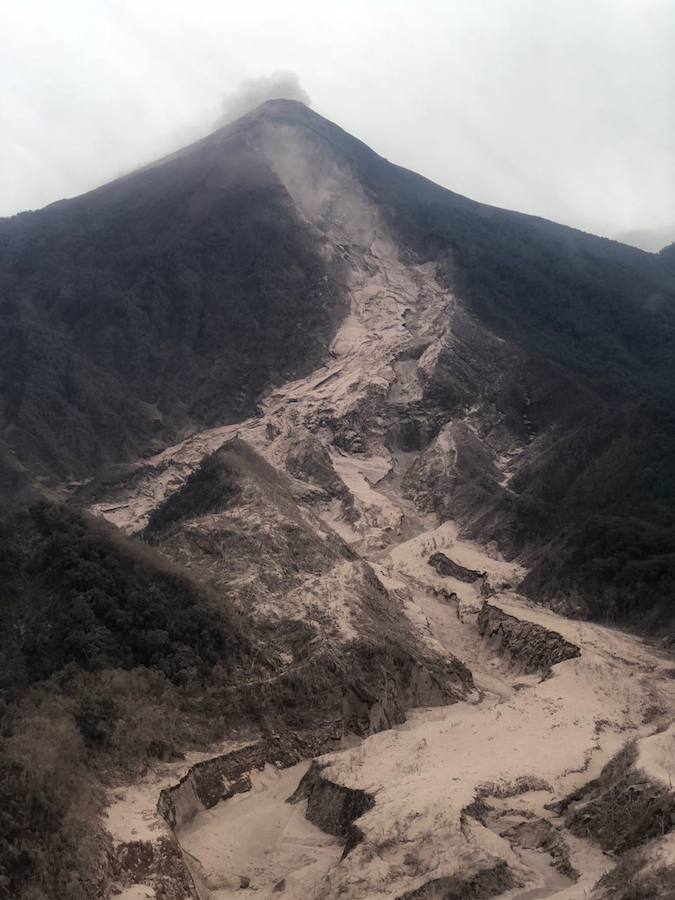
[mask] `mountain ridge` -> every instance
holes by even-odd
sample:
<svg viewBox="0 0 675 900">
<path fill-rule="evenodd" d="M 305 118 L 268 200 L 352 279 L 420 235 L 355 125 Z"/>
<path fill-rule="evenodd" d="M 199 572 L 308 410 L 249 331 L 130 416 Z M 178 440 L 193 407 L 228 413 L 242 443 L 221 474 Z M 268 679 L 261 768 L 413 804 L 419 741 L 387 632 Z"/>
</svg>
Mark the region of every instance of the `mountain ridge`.
<svg viewBox="0 0 675 900">
<path fill-rule="evenodd" d="M 651 855 L 672 850 L 672 658 L 675 604 L 675 285 L 669 261 L 513 212 L 491 210 L 395 167 L 333 124 L 300 106 L 279 101 L 261 108 L 179 153 L 75 200 L 0 226 L 0 568 L 6 596 L 0 607 L 0 787 L 6 830 L 0 837 L 0 897 L 32 900 L 232 895 L 247 888 L 291 898 L 365 898 L 583 894 L 609 900 L 600 878 L 613 863 L 593 841 L 616 853 L 637 849 L 620 863 L 667 885 L 674 867 L 652 874 Z M 25 507 L 30 492 L 59 501 Z"/>
<path fill-rule="evenodd" d="M 274 100 L 176 152 L 81 197 L 0 224 L 0 279 L 5 350 L 0 360 L 5 501 L 12 503 L 35 478 L 61 493 L 63 479 L 94 479 L 84 493 L 102 494 L 96 479 L 125 482 L 124 466 L 142 454 L 148 458 L 190 433 L 257 415 L 276 385 L 331 365 L 332 342 L 349 321 L 356 271 L 366 292 L 385 290 L 390 266 L 411 282 L 398 302 L 406 303 L 415 279 L 428 283 L 437 309 L 423 339 L 401 319 L 381 372 L 411 371 L 400 401 L 374 400 L 387 434 L 371 437 L 355 396 L 345 408 L 362 447 L 377 446 L 378 454 L 416 449 L 421 480 L 409 496 L 444 514 L 454 509 L 473 538 L 496 541 L 509 556 L 525 554 L 535 567 L 546 545 L 555 556 L 592 512 L 624 520 L 635 511 L 650 527 L 667 528 L 675 506 L 671 452 L 675 445 L 675 424 L 667 410 L 675 389 L 675 278 L 666 253 L 654 255 L 535 217 L 478 204 L 390 163 L 352 136 L 297 101 Z M 438 348 L 427 367 L 396 360 L 410 344 L 432 339 Z M 463 448 L 451 468 L 433 449 L 447 427 Z M 374 332 L 395 320 L 386 306 L 358 326 Z M 373 263 L 382 269 L 382 286 L 367 287 Z M 383 256 L 371 255 L 372 240 L 388 243 Z M 601 503 L 594 501 L 596 478 L 604 478 Z M 557 585 L 538 578 L 540 590 L 555 594 Z M 502 358 L 501 367 L 492 367 L 485 354 Z M 403 316 L 415 322 L 414 304 Z"/>
</svg>

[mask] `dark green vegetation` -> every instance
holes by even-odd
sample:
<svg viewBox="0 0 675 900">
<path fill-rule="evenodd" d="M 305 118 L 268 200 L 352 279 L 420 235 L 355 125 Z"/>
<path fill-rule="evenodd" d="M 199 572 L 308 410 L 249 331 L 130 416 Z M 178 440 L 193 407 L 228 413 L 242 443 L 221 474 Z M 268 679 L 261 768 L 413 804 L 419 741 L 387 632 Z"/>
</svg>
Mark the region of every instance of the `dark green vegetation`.
<svg viewBox="0 0 675 900">
<path fill-rule="evenodd" d="M 188 430 L 251 415 L 262 389 L 317 366 L 325 350 L 341 308 L 339 278 L 324 264 L 315 238 L 297 216 L 287 194 L 267 166 L 244 147 L 235 126 L 220 133 L 218 145 L 207 141 L 81 197 L 0 221 L 0 500 L 16 496 L 35 475 L 60 478 L 79 477 L 166 445 Z"/>
<path fill-rule="evenodd" d="M 212 741 L 231 725 L 238 700 L 229 690 L 255 656 L 241 619 L 221 602 L 217 605 L 187 575 L 139 543 L 128 541 L 108 525 L 44 504 L 9 521 L 0 531 L 0 576 L 3 585 L 0 624 L 0 898 L 87 900 L 96 895 L 106 869 L 106 847 L 97 817 L 104 800 L 100 782 L 141 772 L 152 760 L 172 758 L 179 748 Z M 238 722 L 247 715 L 240 705 L 235 712 Z"/>
<path fill-rule="evenodd" d="M 58 675 L 72 665 L 90 673 L 109 668 L 155 667 L 177 684 L 189 672 L 203 672 L 217 663 L 233 666 L 244 645 L 238 622 L 220 609 L 206 605 L 199 589 L 184 575 L 151 555 L 142 545 L 124 539 L 106 524 L 81 518 L 58 507 L 44 505 L 0 528 L 1 553 L 0 574 L 3 586 L 2 628 L 1 633 L 3 668 L 1 685 L 24 686 Z"/>
<path fill-rule="evenodd" d="M 241 488 L 237 480 L 236 475 L 225 454 L 221 451 L 204 458 L 197 470 L 190 475 L 182 489 L 169 495 L 163 503 L 151 512 L 147 529 L 147 533 L 151 538 L 154 533 L 163 531 L 191 516 L 213 512 L 220 512 L 241 495 Z"/>
<path fill-rule="evenodd" d="M 205 461 L 184 488 L 159 509 L 146 536 L 180 559 L 183 545 L 192 573 L 173 564 L 149 545 L 126 538 L 105 522 L 45 503 L 13 516 L 0 529 L 0 900 L 91 900 L 110 876 L 109 847 L 98 818 L 103 805 L 103 785 L 132 779 L 160 760 L 172 759 L 186 748 L 211 746 L 218 739 L 247 732 L 272 734 L 327 726 L 363 734 L 402 721 L 408 706 L 459 700 L 472 686 L 471 674 L 462 664 L 424 657 L 383 586 L 337 537 L 330 546 L 302 518 L 281 476 L 240 441 L 233 441 Z M 339 645 L 329 631 L 302 617 L 253 615 L 257 601 L 282 596 L 299 580 L 346 558 L 363 570 L 364 584 L 353 587 L 362 601 L 364 620 L 359 639 Z M 180 533 L 186 521 L 218 511 L 224 516 L 212 547 L 205 530 L 199 557 Z M 253 590 L 236 594 L 240 572 L 266 571 Z M 255 527 L 280 529 L 267 551 L 259 542 Z M 259 516 L 234 518 L 241 503 Z"/>
<path fill-rule="evenodd" d="M 675 611 L 675 530 L 672 526 L 653 524 L 627 512 L 625 516 L 588 515 L 578 529 L 566 534 L 538 560 L 525 580 L 524 587 L 532 596 L 553 602 L 559 594 L 573 602 L 577 601 L 579 609 L 587 611 L 593 618 L 633 622 L 650 630 L 671 628 Z"/>
</svg>

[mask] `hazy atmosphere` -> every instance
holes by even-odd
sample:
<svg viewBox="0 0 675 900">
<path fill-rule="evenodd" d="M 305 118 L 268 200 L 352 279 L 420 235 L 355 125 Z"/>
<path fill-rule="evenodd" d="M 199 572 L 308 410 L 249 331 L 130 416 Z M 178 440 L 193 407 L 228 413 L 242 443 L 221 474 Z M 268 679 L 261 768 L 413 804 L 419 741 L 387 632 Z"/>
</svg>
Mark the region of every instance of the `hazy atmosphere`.
<svg viewBox="0 0 675 900">
<path fill-rule="evenodd" d="M 675 0 L 345 0 L 331 3 L 206 0 L 7 0 L 1 13 L 0 288 L 0 900 L 491 900 L 675 900 Z"/>
<path fill-rule="evenodd" d="M 234 116 L 272 92 L 311 100 L 313 108 L 364 140 L 385 157 L 475 199 L 540 215 L 656 250 L 675 238 L 675 5 L 669 0 L 466 0 L 415 3 L 378 0 L 335 4 L 254 2 L 245 5 L 198 0 L 192 3 L 68 0 L 29 0 L 21 4 L 4 4 L 0 19 L 3 38 L 0 173 L 0 214 L 9 215 L 81 193 L 208 132 L 224 115 Z M 285 87 L 275 90 L 276 73 Z"/>
</svg>

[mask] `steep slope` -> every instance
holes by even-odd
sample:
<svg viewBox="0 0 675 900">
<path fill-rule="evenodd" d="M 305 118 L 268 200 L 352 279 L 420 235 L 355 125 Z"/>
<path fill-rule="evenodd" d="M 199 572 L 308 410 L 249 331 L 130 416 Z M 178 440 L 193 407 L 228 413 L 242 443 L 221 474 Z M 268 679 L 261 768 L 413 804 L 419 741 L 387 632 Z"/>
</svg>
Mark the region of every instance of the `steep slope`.
<svg viewBox="0 0 675 900">
<path fill-rule="evenodd" d="M 444 345 L 416 400 L 401 450 L 434 448 L 431 440 L 447 422 L 459 452 L 432 470 L 428 492 L 433 508 L 460 519 L 473 535 L 497 542 L 510 556 L 551 540 L 551 551 L 535 558 L 537 595 L 552 598 L 562 590 L 578 610 L 624 619 L 641 617 L 648 608 L 653 625 L 668 626 L 673 616 L 672 521 L 675 492 L 675 421 L 672 414 L 675 364 L 675 284 L 665 254 L 651 255 L 544 221 L 475 204 L 389 164 L 336 128 L 313 117 L 311 126 L 348 164 L 379 211 L 403 257 L 413 251 L 418 262 L 432 264 L 439 287 L 452 290 L 456 302 Z M 579 563 L 579 549 L 588 548 L 591 531 L 609 532 L 609 541 Z M 601 558 L 604 584 L 599 598 L 592 560 Z M 416 490 L 424 481 L 424 465 L 410 471 Z M 659 549 L 650 553 L 647 539 L 630 537 L 646 531 Z M 399 407 L 394 411 L 394 428 L 409 418 Z M 304 112 L 293 106 L 290 113 L 301 130 Z M 285 128 L 290 112 L 283 108 Z"/>
<path fill-rule="evenodd" d="M 239 422 L 247 437 L 275 466 L 316 466 L 316 452 L 348 479 L 369 467 L 342 457 L 377 458 L 378 480 L 409 498 L 419 511 L 459 520 L 466 534 L 495 543 L 507 557 L 521 556 L 532 570 L 525 587 L 569 612 L 636 622 L 666 630 L 673 618 L 673 513 L 675 504 L 675 280 L 666 254 L 649 254 L 552 223 L 472 203 L 388 163 L 364 145 L 296 102 L 271 101 L 227 130 L 273 173 L 331 269 L 340 266 L 348 311 L 330 347 L 323 368 L 262 397 L 257 419 Z M 103 508 L 122 504 L 116 520 L 133 528 L 164 495 L 171 477 L 180 480 L 214 447 L 238 429 L 205 432 L 133 469 L 136 486 L 96 489 Z M 396 528 L 396 513 L 381 505 L 377 514 L 384 533 Z M 333 509 L 352 503 L 333 481 Z M 358 530 L 359 503 L 341 511 Z M 220 131 L 201 143 L 221 147 Z M 315 446 L 313 464 L 302 447 Z"/>
<path fill-rule="evenodd" d="M 83 196 L 0 221 L 0 397 L 0 459 L 3 495 L 12 496 L 19 477 L 75 478 L 164 446 L 192 429 L 249 415 L 263 387 L 317 367 L 340 314 L 340 274 L 325 263 L 317 237 L 300 221 L 286 191 L 262 158 L 252 152 L 236 127 L 218 132 L 218 136 Z"/>
<path fill-rule="evenodd" d="M 583 896 L 610 865 L 584 834 L 583 798 L 567 824 L 548 807 L 586 789 L 602 815 L 608 758 L 631 736 L 662 757 L 675 702 L 672 666 L 631 637 L 531 606 L 513 590 L 519 586 L 561 610 L 667 628 L 673 616 L 673 273 L 668 260 L 545 222 L 481 206 L 399 169 L 300 104 L 275 100 L 184 151 L 77 200 L 0 224 L 5 345 L 2 367 L 4 495 L 67 476 L 94 478 L 57 489 L 123 528 L 132 538 L 53 506 L 14 519 L 1 534 L 7 593 L 0 646 L 8 675 L 2 743 L 13 834 L 21 837 L 21 804 L 35 810 L 45 831 L 27 857 L 7 851 L 12 889 L 20 897 L 37 863 L 45 897 L 143 896 L 146 888 L 229 898 L 252 880 L 243 863 L 270 895 L 382 897 Z M 101 777 L 130 777 L 148 765 L 150 782 L 109 796 L 110 841 L 92 848 Z M 156 812 L 157 759 L 228 737 L 228 741 L 161 774 L 162 799 Z M 296 780 L 294 798 L 312 826 L 281 802 Z M 70 753 L 77 761 L 75 787 L 60 763 Z M 309 762 L 347 736 L 336 754 Z"/>
<path fill-rule="evenodd" d="M 109 668 L 159 667 L 167 677 L 180 680 L 182 671 L 207 670 L 217 663 L 231 665 L 245 651 L 248 643 L 226 603 L 219 610 L 183 572 L 134 542 L 128 541 L 105 523 L 88 517 L 82 518 L 60 507 L 44 505 L 18 516 L 0 528 L 3 591 L 1 645 L 3 663 L 1 687 L 24 688 L 74 666 L 89 672 Z"/>
<path fill-rule="evenodd" d="M 255 624 L 257 633 L 265 642 L 265 654 L 275 665 L 275 673 L 252 681 L 257 704 L 264 704 L 269 718 L 282 709 L 285 726 L 308 728 L 321 721 L 341 721 L 344 731 L 365 735 L 404 720 L 407 708 L 456 702 L 469 696 L 474 688 L 468 668 L 438 647 L 429 647 L 406 618 L 401 600 L 387 591 L 369 566 L 302 503 L 308 491 L 271 467 L 241 440 L 232 440 L 206 459 L 183 487 L 152 512 L 144 538 L 190 571 Z"/>
<path fill-rule="evenodd" d="M 312 128 L 344 156 L 378 209 L 401 251 L 433 264 L 439 286 L 453 290 L 456 300 L 452 327 L 432 373 L 426 378 L 402 449 L 435 449 L 430 440 L 447 421 L 460 446 L 456 457 L 432 467 L 427 498 L 445 516 L 449 506 L 475 537 L 495 539 L 510 556 L 551 540 L 551 550 L 530 560 L 537 566 L 531 590 L 552 599 L 563 591 L 569 599 L 566 607 L 621 619 L 641 618 L 647 608 L 653 625 L 668 627 L 673 616 L 672 527 L 675 493 L 675 423 L 672 413 L 675 364 L 675 284 L 666 254 L 651 255 L 544 221 L 476 204 L 395 167 L 329 124 L 312 120 Z M 425 468 L 423 464 L 410 472 L 415 484 L 424 486 Z M 593 577 L 594 559 L 602 560 L 603 590 Z M 588 539 L 593 530 L 610 534 L 605 546 Z M 640 534 L 646 531 L 658 549 L 654 553 Z M 579 559 L 591 542 L 595 552 Z M 291 114 L 301 121 L 302 114 L 294 107 Z M 421 424 L 421 439 L 413 432 Z"/>
<path fill-rule="evenodd" d="M 229 706 L 217 699 L 251 663 L 253 635 L 246 623 L 226 602 L 215 600 L 186 573 L 138 542 L 130 542 L 105 523 L 47 504 L 15 517 L 0 528 L 0 576 L 2 583 L 0 618 L 0 798 L 3 812 L 0 833 L 0 897 L 83 900 L 106 895 L 117 863 L 99 818 L 104 804 L 103 782 L 141 772 L 161 760 L 175 759 L 185 746 L 210 743 L 243 717 L 235 701 Z"/>
</svg>

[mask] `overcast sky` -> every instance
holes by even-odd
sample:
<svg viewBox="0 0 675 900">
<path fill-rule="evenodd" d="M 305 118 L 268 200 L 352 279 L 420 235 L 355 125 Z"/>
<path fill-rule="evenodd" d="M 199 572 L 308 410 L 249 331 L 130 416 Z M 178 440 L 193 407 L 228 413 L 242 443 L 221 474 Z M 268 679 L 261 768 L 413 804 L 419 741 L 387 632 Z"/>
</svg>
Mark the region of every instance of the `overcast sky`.
<svg viewBox="0 0 675 900">
<path fill-rule="evenodd" d="M 0 6 L 0 216 L 83 192 L 207 132 L 218 117 L 224 95 L 232 94 L 242 80 L 265 77 L 278 70 L 296 72 L 314 108 L 395 162 L 415 170 L 456 191 L 485 202 L 541 215 L 585 229 L 653 247 L 675 240 L 675 0 L 357 0 L 288 2 L 251 0 L 17 0 Z"/>
</svg>

